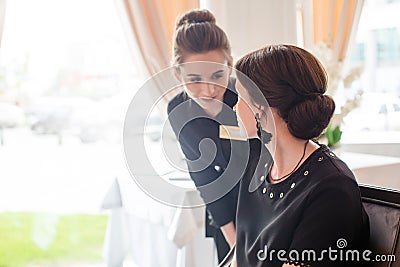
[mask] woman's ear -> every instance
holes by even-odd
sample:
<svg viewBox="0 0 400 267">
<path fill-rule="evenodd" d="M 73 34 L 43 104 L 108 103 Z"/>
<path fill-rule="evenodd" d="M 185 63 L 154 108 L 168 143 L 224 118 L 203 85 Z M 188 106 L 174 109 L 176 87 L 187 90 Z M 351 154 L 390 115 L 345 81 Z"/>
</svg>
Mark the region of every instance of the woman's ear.
<svg viewBox="0 0 400 267">
<path fill-rule="evenodd" d="M 257 108 L 260 110 L 261 116 L 263 118 L 268 120 L 269 118 L 267 117 L 272 115 L 274 117 L 275 117 L 276 109 L 270 107 L 266 107 L 266 106 L 261 105 Z"/>
<path fill-rule="evenodd" d="M 261 112 L 262 115 L 266 114 L 266 107 L 262 105 L 261 104 L 258 108 Z"/>
</svg>

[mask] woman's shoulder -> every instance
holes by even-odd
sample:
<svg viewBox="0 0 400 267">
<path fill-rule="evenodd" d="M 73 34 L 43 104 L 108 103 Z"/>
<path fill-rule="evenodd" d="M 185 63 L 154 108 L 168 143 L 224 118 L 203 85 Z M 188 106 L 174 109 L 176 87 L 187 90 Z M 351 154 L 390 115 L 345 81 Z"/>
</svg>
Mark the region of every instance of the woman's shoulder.
<svg viewBox="0 0 400 267">
<path fill-rule="evenodd" d="M 237 91 L 235 86 L 236 82 L 236 78 L 234 77 L 230 77 L 229 80 L 226 91 L 224 95 L 224 100 L 223 100 L 225 104 L 232 108 L 237 103 L 238 99 Z"/>
<path fill-rule="evenodd" d="M 344 161 L 343 161 L 330 149 L 324 145 L 320 145 L 322 146 L 318 149 L 308 165 L 307 171 L 315 175 L 311 175 L 313 182 L 317 185 L 320 190 L 330 188 L 336 188 L 347 191 L 350 190 L 350 191 L 354 190 L 359 191 L 357 182 L 355 177 L 353 173 Z"/>
<path fill-rule="evenodd" d="M 186 101 L 187 100 L 187 96 L 185 92 L 182 91 L 173 97 L 168 103 L 168 105 L 167 110 L 168 114 L 176 107 L 180 104 Z"/>
</svg>

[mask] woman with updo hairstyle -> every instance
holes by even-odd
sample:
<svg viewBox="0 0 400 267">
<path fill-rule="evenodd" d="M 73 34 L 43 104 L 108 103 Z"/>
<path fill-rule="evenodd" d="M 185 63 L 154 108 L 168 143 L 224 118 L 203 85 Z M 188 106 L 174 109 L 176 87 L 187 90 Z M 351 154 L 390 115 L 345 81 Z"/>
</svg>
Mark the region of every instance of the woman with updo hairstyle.
<svg viewBox="0 0 400 267">
<path fill-rule="evenodd" d="M 290 45 L 270 45 L 241 57 L 236 63 L 237 77 L 236 88 L 240 97 L 235 108 L 240 126 L 244 128 L 249 138 L 250 150 L 250 159 L 244 175 L 240 182 L 236 227 L 237 234 L 234 266 L 280 266 L 355 266 L 362 261 L 362 249 L 369 239 L 369 220 L 362 204 L 358 185 L 353 174 L 346 164 L 341 160 L 326 146 L 315 141 L 328 125 L 335 109 L 335 104 L 332 98 L 325 94 L 327 86 L 327 74 L 320 62 L 310 53 L 303 49 Z M 359 261 L 352 259 L 350 253 L 346 256 L 346 250 L 359 250 Z"/>
<path fill-rule="evenodd" d="M 185 156 L 190 174 L 206 205 L 206 236 L 214 237 L 219 263 L 235 243 L 236 236 L 235 223 L 238 189 L 238 183 L 217 200 L 206 199 L 207 192 L 202 189 L 220 177 L 227 167 L 231 151 L 231 141 L 227 139 L 220 139 L 219 130 L 220 125 L 237 126 L 236 115 L 232 108 L 237 103 L 237 94 L 234 87 L 235 81 L 231 76 L 232 65 L 231 46 L 225 33 L 217 24 L 214 16 L 209 10 L 190 10 L 177 19 L 175 32 L 173 38 L 173 63 L 175 67 L 175 76 L 183 85 L 183 91 L 177 94 L 168 104 L 168 118 Z M 203 159 L 211 159 L 212 159 L 203 166 Z"/>
</svg>

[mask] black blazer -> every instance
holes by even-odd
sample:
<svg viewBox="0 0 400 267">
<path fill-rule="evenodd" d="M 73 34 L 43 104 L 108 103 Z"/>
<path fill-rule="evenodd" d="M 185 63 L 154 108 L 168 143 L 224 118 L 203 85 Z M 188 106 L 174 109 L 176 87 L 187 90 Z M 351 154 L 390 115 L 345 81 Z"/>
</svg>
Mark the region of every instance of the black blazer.
<svg viewBox="0 0 400 267">
<path fill-rule="evenodd" d="M 232 109 L 237 101 L 237 94 L 234 85 L 236 79 L 230 79 L 228 86 L 231 90 L 227 89 L 224 95 L 223 101 L 226 104 L 216 118 L 210 118 L 198 104 L 187 96 L 185 92 L 180 93 L 171 100 L 168 105 L 168 118 L 188 162 L 188 166 L 191 177 L 197 187 L 208 184 L 218 178 L 224 171 L 229 162 L 231 146 L 230 140 L 219 138 L 219 125 L 223 124 L 228 125 L 237 126 L 236 114 Z M 232 221 L 235 221 L 238 190 L 238 183 L 228 194 L 213 202 L 206 205 L 211 223 L 214 227 L 220 227 Z M 214 143 L 216 147 L 216 154 L 211 163 L 200 171 L 192 171 L 199 166 L 193 166 L 190 162 L 200 158 L 201 153 L 199 149 L 200 141 L 209 139 L 213 142 L 202 142 L 203 152 L 203 157 L 208 158 L 212 157 L 215 150 Z M 201 189 L 200 193 L 207 204 L 207 201 Z M 207 234 L 210 234 L 210 228 L 207 228 Z M 196 162 L 201 165 L 201 162 Z"/>
</svg>

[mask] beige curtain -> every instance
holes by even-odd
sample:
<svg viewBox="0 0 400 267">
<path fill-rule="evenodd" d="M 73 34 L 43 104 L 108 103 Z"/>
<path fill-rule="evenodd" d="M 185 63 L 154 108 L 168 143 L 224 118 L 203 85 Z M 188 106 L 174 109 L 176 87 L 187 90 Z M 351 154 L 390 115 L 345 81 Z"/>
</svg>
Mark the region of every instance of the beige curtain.
<svg viewBox="0 0 400 267">
<path fill-rule="evenodd" d="M 120 0 L 122 3 L 122 8 L 127 18 L 129 32 L 133 37 L 135 49 L 139 50 L 139 54 L 144 67 L 146 79 L 171 65 L 172 37 L 175 27 L 175 23 L 177 16 L 191 9 L 199 8 L 199 0 Z M 166 89 L 160 85 L 157 94 L 151 97 L 158 97 L 163 94 Z"/>
<path fill-rule="evenodd" d="M 345 59 L 349 44 L 354 38 L 358 25 L 364 0 L 307 0 L 301 1 L 303 6 L 302 12 L 303 20 L 304 47 L 312 49 L 310 48 L 315 45 L 322 42 L 328 45 L 333 50 L 333 61 L 342 61 Z"/>
<path fill-rule="evenodd" d="M 196 8 L 199 8 L 199 0 L 119 0 L 119 6 L 123 13 L 128 30 L 128 39 L 132 40 L 131 45 L 135 55 L 133 60 L 139 60 L 144 69 L 142 71 L 146 80 L 157 73 L 171 66 L 172 40 L 172 36 L 175 29 L 176 18 L 188 10 Z M 153 81 L 154 85 L 149 92 L 150 101 L 156 102 L 160 96 L 164 96 L 157 106 L 162 113 L 165 113 L 167 103 L 173 94 L 165 95 L 170 88 L 166 88 L 165 84 L 171 84 L 167 74 L 164 81 L 162 76 Z"/>
<path fill-rule="evenodd" d="M 347 58 L 348 48 L 354 41 L 360 18 L 364 0 L 298 0 L 301 4 L 301 14 L 303 26 L 302 36 L 304 41 L 304 47 L 314 52 L 324 64 L 329 77 L 327 94 L 334 96 L 340 83 L 357 73 L 358 69 L 353 69 L 348 72 L 344 73 L 343 65 Z M 335 115 L 331 122 L 332 129 L 341 125 L 343 119 L 351 109 L 355 107 L 362 93 L 360 90 L 353 98 L 347 99 L 345 103 L 340 106 L 340 113 Z M 330 49 L 327 52 L 326 47 Z"/>
</svg>

